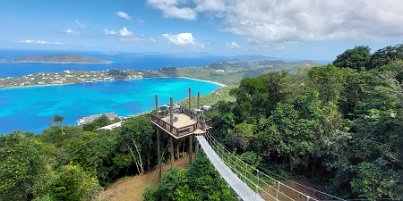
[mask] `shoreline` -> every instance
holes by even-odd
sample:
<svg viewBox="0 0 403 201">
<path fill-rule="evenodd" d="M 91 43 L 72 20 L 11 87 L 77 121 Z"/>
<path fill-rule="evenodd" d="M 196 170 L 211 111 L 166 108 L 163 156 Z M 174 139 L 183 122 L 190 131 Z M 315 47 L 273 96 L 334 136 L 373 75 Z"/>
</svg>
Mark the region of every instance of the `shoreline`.
<svg viewBox="0 0 403 201">
<path fill-rule="evenodd" d="M 151 79 L 160 78 L 164 79 L 169 78 L 179 78 L 197 81 L 206 82 L 218 85 L 222 87 L 227 87 L 227 85 L 217 82 L 208 80 L 204 80 L 195 78 L 183 77 L 148 77 L 146 78 L 135 78 L 131 79 L 113 80 L 102 80 L 83 82 L 68 83 L 58 84 L 54 84 L 36 85 L 20 86 L 4 87 L 0 88 L 0 90 L 13 89 L 19 89 L 37 87 L 46 87 L 59 86 L 70 85 L 88 83 L 107 82 L 123 81 L 127 81 L 143 79 Z"/>
<path fill-rule="evenodd" d="M 228 86 L 222 83 L 217 82 L 208 80 L 204 80 L 195 78 L 183 77 L 171 77 L 174 78 L 182 78 L 192 80 L 206 82 L 218 85 L 222 87 L 226 87 Z"/>
</svg>

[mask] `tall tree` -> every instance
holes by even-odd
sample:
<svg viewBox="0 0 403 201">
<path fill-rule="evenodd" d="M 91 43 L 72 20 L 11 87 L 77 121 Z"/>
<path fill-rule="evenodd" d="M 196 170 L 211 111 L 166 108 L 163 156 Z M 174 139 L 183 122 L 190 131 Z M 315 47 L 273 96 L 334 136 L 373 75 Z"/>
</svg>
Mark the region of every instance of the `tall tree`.
<svg viewBox="0 0 403 201">
<path fill-rule="evenodd" d="M 371 56 L 370 52 L 370 48 L 367 46 L 357 46 L 352 49 L 349 49 L 342 53 L 342 54 L 338 55 L 335 61 L 333 61 L 333 65 L 334 65 L 341 68 L 350 68 L 359 70 L 366 67 L 369 61 Z"/>
<path fill-rule="evenodd" d="M 136 165 L 137 169 L 139 173 L 143 173 L 145 169 L 145 164 L 150 165 L 153 154 L 154 153 L 153 148 L 154 147 L 153 143 L 154 129 L 150 123 L 151 119 L 149 115 L 141 115 L 130 119 L 124 123 L 121 129 L 121 134 L 120 143 L 123 149 L 128 150 L 134 161 Z"/>
<path fill-rule="evenodd" d="M 371 55 L 369 64 L 367 66 L 368 69 L 371 69 L 380 67 L 387 64 L 392 61 L 397 60 L 403 60 L 403 44 L 398 44 L 400 45 L 392 46 L 388 46 L 384 48 L 378 50 L 374 53 Z"/>
<path fill-rule="evenodd" d="M 62 133 L 63 134 L 64 134 L 63 125 L 63 123 L 64 117 L 60 115 L 56 114 L 57 115 L 54 115 L 53 119 L 53 123 L 58 123 L 59 121 Z"/>
</svg>

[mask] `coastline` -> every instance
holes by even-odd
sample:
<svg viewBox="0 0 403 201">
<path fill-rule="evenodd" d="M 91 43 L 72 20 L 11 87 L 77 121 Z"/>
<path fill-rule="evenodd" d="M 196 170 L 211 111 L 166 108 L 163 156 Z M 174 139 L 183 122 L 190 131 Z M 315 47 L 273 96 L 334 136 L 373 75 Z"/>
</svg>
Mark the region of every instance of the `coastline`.
<svg viewBox="0 0 403 201">
<path fill-rule="evenodd" d="M 228 86 L 222 83 L 217 82 L 208 80 L 204 80 L 195 78 L 183 77 L 173 77 L 176 78 L 182 78 L 192 80 L 206 82 L 218 85 L 222 87 L 226 87 Z"/>
<path fill-rule="evenodd" d="M 122 81 L 126 81 L 143 79 L 147 79 L 164 78 L 179 78 L 197 81 L 206 82 L 218 85 L 222 87 L 226 87 L 227 85 L 217 82 L 208 80 L 204 80 L 200 79 L 185 77 L 149 77 L 145 78 L 134 78 L 130 79 L 114 80 L 99 80 L 95 81 L 79 82 L 71 83 L 55 84 L 37 85 L 18 86 L 6 87 L 4 87 L 0 88 L 0 90 L 13 89 L 19 89 L 37 87 L 48 87 L 57 86 L 70 85 L 88 83 L 107 82 Z"/>
</svg>

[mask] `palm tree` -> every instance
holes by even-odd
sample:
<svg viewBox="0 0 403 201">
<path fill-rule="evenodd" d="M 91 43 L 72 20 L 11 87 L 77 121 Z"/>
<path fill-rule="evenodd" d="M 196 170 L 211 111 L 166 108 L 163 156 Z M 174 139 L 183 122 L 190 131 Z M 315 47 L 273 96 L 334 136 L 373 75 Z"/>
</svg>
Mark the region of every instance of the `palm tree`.
<svg viewBox="0 0 403 201">
<path fill-rule="evenodd" d="M 63 123 L 64 117 L 56 114 L 57 115 L 54 115 L 53 119 L 53 123 L 60 122 L 60 123 L 62 134 L 64 134 L 63 125 Z"/>
</svg>

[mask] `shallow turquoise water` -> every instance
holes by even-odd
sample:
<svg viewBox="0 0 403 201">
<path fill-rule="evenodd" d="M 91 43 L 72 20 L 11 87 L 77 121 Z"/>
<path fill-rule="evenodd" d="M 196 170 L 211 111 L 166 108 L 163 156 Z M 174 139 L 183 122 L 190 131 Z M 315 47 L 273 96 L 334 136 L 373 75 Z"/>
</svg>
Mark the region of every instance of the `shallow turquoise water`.
<svg viewBox="0 0 403 201">
<path fill-rule="evenodd" d="M 9 89 L 0 89 L 0 134 L 4 134 L 16 130 L 20 130 L 38 133 L 49 127 L 53 116 L 56 114 L 62 115 L 65 119 L 65 125 L 76 125 L 76 121 L 81 117 L 99 113 L 114 112 L 121 116 L 126 116 L 140 113 L 148 111 L 155 107 L 154 98 L 155 94 L 159 96 L 160 105 L 169 103 L 169 97 L 172 96 L 176 102 L 187 97 L 188 87 L 192 88 L 193 95 L 196 95 L 198 91 L 203 95 L 208 94 L 221 87 L 212 83 L 181 78 L 154 78 L 152 79 L 143 79 L 124 81 L 105 82 L 83 83 L 79 84 L 42 87 L 15 88 Z"/>
</svg>

